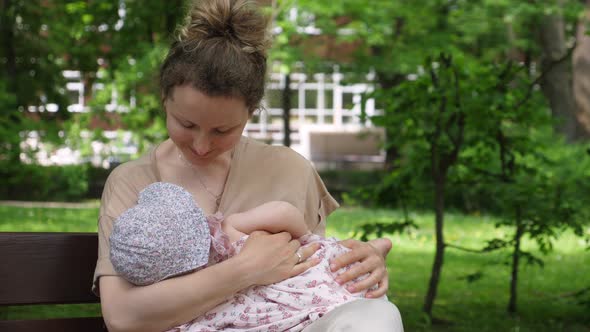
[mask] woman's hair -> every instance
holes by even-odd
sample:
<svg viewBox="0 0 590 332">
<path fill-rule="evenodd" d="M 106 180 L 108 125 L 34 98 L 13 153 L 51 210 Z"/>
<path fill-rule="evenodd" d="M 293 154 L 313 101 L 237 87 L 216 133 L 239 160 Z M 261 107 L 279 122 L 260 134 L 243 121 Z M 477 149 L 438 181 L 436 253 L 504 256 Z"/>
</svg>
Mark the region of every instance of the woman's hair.
<svg viewBox="0 0 590 332">
<path fill-rule="evenodd" d="M 267 33 L 267 19 L 260 12 L 254 1 L 248 0 L 195 0 L 190 7 L 185 23 L 179 30 L 176 41 L 172 45 L 160 71 L 160 86 L 162 101 L 170 97 L 175 86 L 188 84 L 209 96 L 225 96 L 243 98 L 251 115 L 259 107 L 264 94 L 266 71 L 266 52 L 270 42 Z"/>
</svg>

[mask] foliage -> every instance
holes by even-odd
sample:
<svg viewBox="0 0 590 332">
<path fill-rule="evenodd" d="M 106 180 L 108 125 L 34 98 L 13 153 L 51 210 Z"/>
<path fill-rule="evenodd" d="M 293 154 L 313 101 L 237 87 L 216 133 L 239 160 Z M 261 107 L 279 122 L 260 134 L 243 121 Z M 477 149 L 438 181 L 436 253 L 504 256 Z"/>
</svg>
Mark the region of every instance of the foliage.
<svg viewBox="0 0 590 332">
<path fill-rule="evenodd" d="M 60 58 L 64 51 L 63 43 L 48 32 L 48 26 L 60 9 L 27 1 L 4 1 L 0 6 L 0 71 L 0 134 L 3 138 L 0 147 L 0 159 L 20 163 L 20 141 L 27 130 L 36 130 L 45 140 L 58 141 L 59 123 L 67 119 L 69 114 L 64 110 L 67 103 L 64 93 L 65 80 L 61 73 L 66 68 Z M 26 112 L 30 107 L 39 107 L 32 121 Z M 43 105 L 53 104 L 62 111 L 50 112 Z"/>
<path fill-rule="evenodd" d="M 506 226 L 517 226 L 521 228 L 522 236 L 526 235 L 536 242 L 541 253 L 546 254 L 553 249 L 553 243 L 565 230 L 571 230 L 580 237 L 588 237 L 584 232 L 584 226 L 588 225 L 590 210 L 581 198 L 588 195 L 587 179 L 590 178 L 588 171 L 590 160 L 582 146 L 559 144 L 543 148 L 542 142 L 535 141 L 535 148 L 539 150 L 518 157 L 515 162 L 519 169 L 509 180 L 477 185 L 481 187 L 485 186 L 491 206 L 496 206 L 498 215 L 506 216 L 497 223 L 497 227 Z M 516 239 L 507 237 L 490 240 L 484 250 L 494 250 L 514 247 Z M 540 258 L 523 251 L 519 251 L 529 262 L 544 265 Z"/>
<path fill-rule="evenodd" d="M 485 187 L 491 205 L 496 206 L 498 214 L 508 216 L 513 215 L 515 206 L 520 206 L 523 219 L 531 237 L 537 241 L 541 252 L 549 252 L 552 248 L 550 239 L 555 237 L 563 230 L 568 228 L 578 235 L 583 237 L 583 226 L 587 223 L 589 210 L 581 197 L 589 195 L 587 181 L 590 176 L 588 169 L 590 165 L 590 158 L 582 146 L 559 144 L 547 147 L 541 147 L 541 142 L 535 141 L 537 151 L 516 157 L 516 162 L 521 169 L 509 182 L 496 181 L 487 185 L 483 182 L 476 186 Z M 499 225 L 512 225 L 513 221 L 509 219 L 500 221 Z"/>
<path fill-rule="evenodd" d="M 413 220 L 409 219 L 406 214 L 404 218 L 398 221 L 392 221 L 385 223 L 367 223 L 360 225 L 358 230 L 353 234 L 354 238 L 358 236 L 363 242 L 369 240 L 369 236 L 374 234 L 378 237 L 382 237 L 387 234 L 393 234 L 406 232 L 412 229 L 416 229 L 417 227 Z"/>
<path fill-rule="evenodd" d="M 155 77 L 163 52 L 184 10 L 184 0 L 167 1 L 132 1 L 118 2 L 50 0 L 39 3 L 19 0 L 2 2 L 0 25 L 1 36 L 0 64 L 3 74 L 0 79 L 0 133 L 4 137 L 8 137 L 0 147 L 2 157 L 16 163 L 20 162 L 19 137 L 34 129 L 40 136 L 40 140 L 58 146 L 65 143 L 64 139 L 88 153 L 92 139 L 103 140 L 102 130 L 112 128 L 114 122 L 121 121 L 117 115 L 105 114 L 104 106 L 112 100 L 95 96 L 93 86 L 98 83 L 106 87 L 105 92 L 118 91 L 117 101 L 130 109 L 129 113 L 123 113 L 123 121 L 129 129 L 146 128 L 145 136 L 134 136 L 142 151 L 144 143 L 163 138 L 164 132 L 161 117 L 155 116 L 155 109 L 160 107 Z M 91 113 L 73 115 L 65 108 L 72 101 L 65 91 L 66 80 L 62 74 L 64 70 L 79 70 L 85 89 L 85 97 L 91 99 L 97 97 Z M 81 137 L 80 133 L 96 127 L 97 122 L 103 122 L 93 133 Z M 129 105 L 130 93 L 135 93 L 136 105 Z M 24 112 L 31 107 L 39 107 L 36 113 Z M 56 104 L 51 111 L 42 105 Z"/>
<path fill-rule="evenodd" d="M 386 148 L 390 173 L 370 196 L 390 205 L 397 203 L 433 206 L 437 210 L 436 225 L 442 229 L 448 184 L 468 191 L 460 195 L 463 199 L 471 192 L 484 192 L 490 202 L 483 202 L 483 206 L 495 205 L 495 210 L 511 224 L 524 216 L 515 217 L 515 206 L 520 211 L 525 203 L 530 204 L 526 211 L 538 211 L 545 221 L 532 218 L 534 227 L 517 229 L 537 239 L 542 248 L 546 249 L 546 236 L 566 225 L 577 229 L 570 217 L 583 211 L 579 209 L 574 212 L 563 206 L 569 200 L 560 196 L 562 185 L 548 180 L 546 168 L 537 161 L 534 166 L 525 164 L 544 152 L 538 144 L 540 139 L 555 141 L 551 133 L 548 105 L 536 87 L 545 73 L 536 73 L 533 65 L 540 67 L 544 55 L 533 32 L 548 17 L 557 13 L 570 23 L 565 25 L 567 35 L 574 35 L 575 25 L 583 7 L 578 1 L 519 2 L 509 1 L 377 1 L 368 6 L 358 1 L 351 0 L 327 5 L 308 3 L 309 11 L 323 11 L 323 17 L 336 18 L 346 15 L 351 33 L 338 36 L 343 40 L 359 42 L 357 57 L 351 68 L 362 75 L 373 69 L 377 86 L 374 95 L 383 109 L 384 115 L 371 118 L 374 122 L 386 129 Z M 543 204 L 548 198 L 554 201 L 557 194 L 559 202 L 552 205 Z M 333 24 L 325 23 L 325 31 L 337 31 Z M 433 267 L 431 285 L 435 284 L 438 273 Z M 422 60 L 428 54 L 444 54 L 439 57 Z M 435 265 L 442 264 L 442 254 L 438 255 Z M 437 233 L 437 241 L 442 243 L 443 235 Z M 318 19 L 318 25 L 326 20 Z M 437 246 L 437 252 L 445 248 Z"/>
<path fill-rule="evenodd" d="M 88 189 L 87 168 L 85 165 L 62 166 L 41 166 L 32 164 L 22 164 L 16 168 L 13 164 L 2 163 L 2 167 L 0 167 L 0 199 L 11 200 L 54 201 L 66 201 L 79 200 L 84 198 Z"/>
<path fill-rule="evenodd" d="M 80 38 L 96 38 L 104 54 L 101 60 L 102 65 L 90 68 L 84 73 L 95 76 L 92 81 L 103 85 L 103 89 L 97 92 L 89 105 L 94 112 L 78 116 L 68 124 L 68 133 L 70 137 L 79 137 L 80 132 L 88 130 L 90 124 L 98 120 L 104 124 L 96 128 L 88 139 L 76 141 L 77 147 L 90 153 L 89 144 L 93 141 L 107 141 L 101 131 L 106 128 L 121 127 L 132 132 L 134 145 L 138 147 L 138 153 L 142 153 L 155 142 L 163 140 L 166 136 L 164 115 L 161 111 L 157 76 L 160 65 L 172 40 L 172 36 L 177 25 L 181 20 L 186 0 L 176 0 L 172 2 L 150 1 L 134 1 L 126 2 L 114 9 L 106 5 L 97 10 L 80 3 L 79 10 L 92 17 L 92 23 L 97 29 L 79 31 Z M 106 109 L 109 104 L 118 105 L 116 114 L 113 109 Z M 106 14 L 113 10 L 117 11 L 118 15 Z M 115 145 L 122 145 L 120 141 L 111 142 Z"/>
</svg>

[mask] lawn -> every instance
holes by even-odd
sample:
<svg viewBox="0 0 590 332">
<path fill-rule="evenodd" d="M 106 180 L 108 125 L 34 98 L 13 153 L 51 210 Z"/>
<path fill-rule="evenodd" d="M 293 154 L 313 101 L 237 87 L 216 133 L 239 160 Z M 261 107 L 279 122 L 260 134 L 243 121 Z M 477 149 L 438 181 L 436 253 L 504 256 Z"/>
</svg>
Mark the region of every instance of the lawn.
<svg viewBox="0 0 590 332">
<path fill-rule="evenodd" d="M 434 312 L 435 316 L 449 321 L 448 325 L 430 325 L 421 313 L 421 309 L 431 268 L 434 244 L 432 213 L 416 213 L 411 216 L 420 228 L 406 234 L 389 236 L 395 245 L 387 260 L 390 273 L 390 298 L 399 308 L 402 314 L 406 331 L 590 331 L 590 316 L 587 308 L 576 303 L 574 298 L 566 294 L 590 286 L 590 252 L 585 250 L 585 242 L 571 234 L 565 233 L 555 244 L 555 251 L 544 257 L 545 267 L 523 265 L 521 269 L 518 304 L 519 315 L 511 316 L 506 313 L 509 284 L 509 267 L 505 264 L 508 253 L 475 254 L 460 251 L 450 248 L 446 251 L 444 267 Z M 87 232 L 96 231 L 97 209 L 20 208 L 0 206 L 0 231 L 56 231 Z M 448 214 L 446 220 L 445 231 L 446 241 L 466 247 L 481 248 L 486 240 L 506 233 L 510 234 L 510 229 L 495 229 L 493 218 L 485 216 L 468 216 L 457 214 Z M 355 226 L 367 222 L 389 221 L 399 217 L 398 212 L 391 210 L 372 210 L 360 208 L 341 208 L 330 217 L 327 235 L 345 238 L 354 233 Z M 28 317 L 41 317 L 98 314 L 98 306 L 81 305 L 77 306 L 44 306 L 40 309 L 29 307 L 0 308 L 0 319 L 14 319 Z M 465 275 L 481 272 L 481 279 L 470 283 L 465 280 Z M 525 240 L 524 249 L 536 252 L 534 243 Z"/>
</svg>

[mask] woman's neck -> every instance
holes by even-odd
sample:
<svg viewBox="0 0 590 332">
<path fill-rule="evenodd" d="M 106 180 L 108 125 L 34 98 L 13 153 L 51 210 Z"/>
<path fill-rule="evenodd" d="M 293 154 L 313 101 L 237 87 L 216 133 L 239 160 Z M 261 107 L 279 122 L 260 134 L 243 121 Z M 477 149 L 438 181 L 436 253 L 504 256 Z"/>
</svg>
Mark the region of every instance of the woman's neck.
<svg viewBox="0 0 590 332">
<path fill-rule="evenodd" d="M 174 183 L 184 188 L 193 194 L 195 202 L 209 214 L 216 212 L 225 188 L 225 183 L 229 175 L 233 152 L 231 150 L 223 153 L 209 163 L 197 165 L 190 163 L 184 159 L 180 151 L 171 140 L 166 140 L 159 148 L 156 156 L 161 176 L 161 181 Z"/>
</svg>

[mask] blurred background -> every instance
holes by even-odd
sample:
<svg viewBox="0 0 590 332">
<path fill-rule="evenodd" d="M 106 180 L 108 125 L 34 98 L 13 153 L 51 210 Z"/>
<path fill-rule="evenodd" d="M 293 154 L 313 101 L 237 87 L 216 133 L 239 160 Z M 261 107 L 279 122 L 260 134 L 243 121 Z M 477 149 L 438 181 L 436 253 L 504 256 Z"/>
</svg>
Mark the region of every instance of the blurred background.
<svg viewBox="0 0 590 332">
<path fill-rule="evenodd" d="M 391 280 L 390 299 L 400 307 L 408 331 L 590 331 L 590 58 L 590 0 L 342 0 L 338 1 L 258 0 L 270 20 L 273 46 L 270 52 L 267 91 L 262 110 L 255 114 L 243 134 L 271 144 L 289 146 L 311 161 L 342 206 L 330 219 L 328 235 L 363 239 L 387 235 L 395 244 L 388 260 Z M 97 202 L 109 172 L 120 163 L 137 157 L 166 137 L 164 118 L 160 105 L 157 78 L 159 68 L 189 1 L 123 0 L 97 1 L 34 0 L 1 0 L 0 5 L 0 194 L 0 231 L 96 231 Z M 61 310 L 97 310 L 98 309 L 20 309 L 0 309 L 0 319 L 32 315 L 58 315 Z"/>
</svg>

